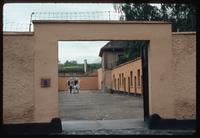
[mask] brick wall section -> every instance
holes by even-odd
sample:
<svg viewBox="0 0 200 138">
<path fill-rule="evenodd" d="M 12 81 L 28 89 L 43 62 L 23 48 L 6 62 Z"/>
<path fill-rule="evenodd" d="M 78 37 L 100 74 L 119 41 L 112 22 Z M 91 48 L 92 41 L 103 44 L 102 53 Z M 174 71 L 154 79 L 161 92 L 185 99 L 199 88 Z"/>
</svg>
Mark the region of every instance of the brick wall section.
<svg viewBox="0 0 200 138">
<path fill-rule="evenodd" d="M 196 115 L 196 64 L 196 33 L 192 33 L 188 32 L 189 33 L 173 33 L 172 38 L 173 46 L 172 44 L 173 58 L 173 70 L 174 70 L 173 74 L 173 79 L 175 88 L 174 93 L 175 91 L 175 114 L 176 118 L 181 119 L 194 119 Z"/>
<path fill-rule="evenodd" d="M 28 123 L 33 121 L 34 119 L 34 104 L 33 73 L 34 69 L 33 64 L 34 66 L 33 60 L 34 62 L 33 55 L 33 47 L 32 43 L 29 43 L 34 41 L 34 37 L 31 35 L 27 35 L 20 34 L 16 35 L 4 35 L 3 40 L 3 123 L 7 124 L 8 123 Z"/>
</svg>

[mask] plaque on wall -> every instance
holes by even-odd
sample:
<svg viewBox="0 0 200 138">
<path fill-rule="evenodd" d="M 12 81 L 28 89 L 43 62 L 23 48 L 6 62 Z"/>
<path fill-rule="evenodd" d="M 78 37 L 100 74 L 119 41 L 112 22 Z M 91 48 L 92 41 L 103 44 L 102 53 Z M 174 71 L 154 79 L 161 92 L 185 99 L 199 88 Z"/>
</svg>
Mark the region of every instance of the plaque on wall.
<svg viewBox="0 0 200 138">
<path fill-rule="evenodd" d="M 42 78 L 41 81 L 41 87 L 50 87 L 50 79 L 48 78 Z"/>
</svg>

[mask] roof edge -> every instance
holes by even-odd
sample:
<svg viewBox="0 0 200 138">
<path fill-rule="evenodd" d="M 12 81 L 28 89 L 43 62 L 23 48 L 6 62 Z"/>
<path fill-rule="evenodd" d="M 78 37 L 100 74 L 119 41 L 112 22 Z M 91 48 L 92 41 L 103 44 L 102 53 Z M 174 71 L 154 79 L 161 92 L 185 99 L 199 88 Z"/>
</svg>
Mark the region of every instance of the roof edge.
<svg viewBox="0 0 200 138">
<path fill-rule="evenodd" d="M 115 66 L 112 70 L 116 69 L 123 66 L 136 61 L 141 60 L 141 57 L 138 57 L 134 59 L 123 63 L 118 65 L 119 66 Z"/>
<path fill-rule="evenodd" d="M 196 32 L 172 32 L 172 35 L 189 35 L 193 34 L 196 35 Z"/>
</svg>

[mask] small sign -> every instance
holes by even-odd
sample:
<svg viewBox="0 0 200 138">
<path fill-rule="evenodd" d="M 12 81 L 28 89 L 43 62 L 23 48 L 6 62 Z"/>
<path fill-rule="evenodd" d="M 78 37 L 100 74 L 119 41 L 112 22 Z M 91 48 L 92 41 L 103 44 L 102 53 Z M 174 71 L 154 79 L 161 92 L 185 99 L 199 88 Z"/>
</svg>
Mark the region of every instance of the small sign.
<svg viewBox="0 0 200 138">
<path fill-rule="evenodd" d="M 48 78 L 49 79 L 43 78 L 41 80 L 41 87 L 50 87 L 50 79 Z"/>
</svg>

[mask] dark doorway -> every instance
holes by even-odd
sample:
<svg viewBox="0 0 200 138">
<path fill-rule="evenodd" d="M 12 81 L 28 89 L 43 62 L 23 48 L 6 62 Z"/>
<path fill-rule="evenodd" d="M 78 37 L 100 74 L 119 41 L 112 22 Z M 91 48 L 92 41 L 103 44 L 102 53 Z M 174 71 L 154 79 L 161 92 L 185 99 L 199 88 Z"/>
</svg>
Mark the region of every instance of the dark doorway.
<svg viewBox="0 0 200 138">
<path fill-rule="evenodd" d="M 149 88 L 148 83 L 149 85 L 148 74 L 148 44 L 143 46 L 141 51 L 142 63 L 142 73 L 143 71 L 142 80 L 143 96 L 143 101 L 144 117 L 144 121 L 147 121 L 149 118 Z"/>
<path fill-rule="evenodd" d="M 124 78 L 124 91 L 126 91 L 126 78 Z"/>
</svg>

